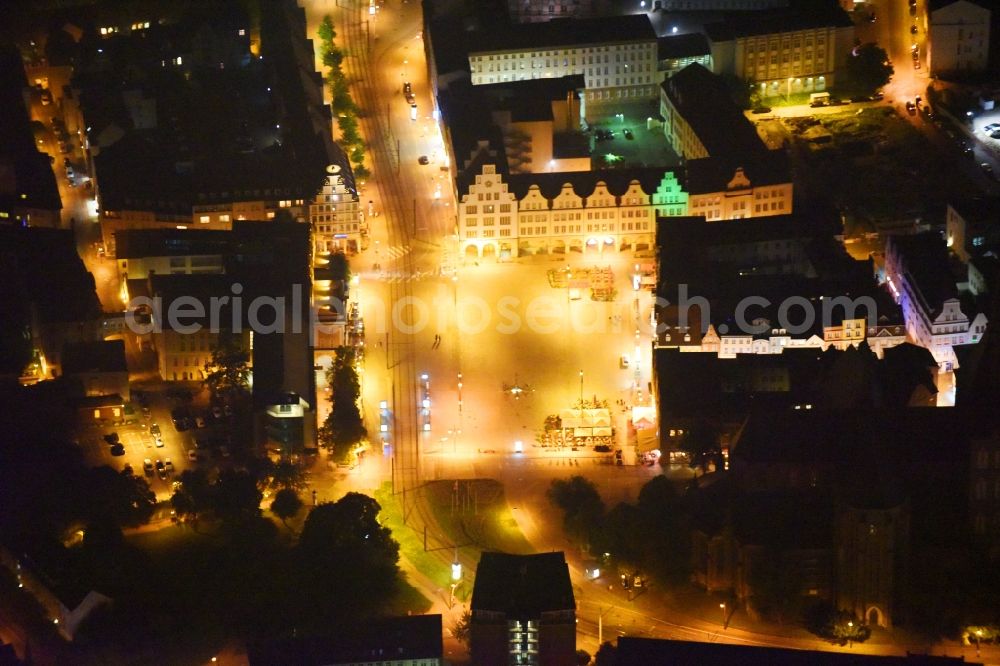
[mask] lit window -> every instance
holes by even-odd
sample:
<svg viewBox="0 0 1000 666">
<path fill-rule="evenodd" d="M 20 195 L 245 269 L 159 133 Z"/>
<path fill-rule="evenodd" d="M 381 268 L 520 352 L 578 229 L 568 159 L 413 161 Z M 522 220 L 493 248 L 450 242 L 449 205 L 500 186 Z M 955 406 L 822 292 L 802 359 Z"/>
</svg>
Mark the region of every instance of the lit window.
<svg viewBox="0 0 1000 666">
<path fill-rule="evenodd" d="M 201 223 L 209 223 L 211 218 L 207 215 L 204 215 L 200 216 L 199 221 Z"/>
</svg>

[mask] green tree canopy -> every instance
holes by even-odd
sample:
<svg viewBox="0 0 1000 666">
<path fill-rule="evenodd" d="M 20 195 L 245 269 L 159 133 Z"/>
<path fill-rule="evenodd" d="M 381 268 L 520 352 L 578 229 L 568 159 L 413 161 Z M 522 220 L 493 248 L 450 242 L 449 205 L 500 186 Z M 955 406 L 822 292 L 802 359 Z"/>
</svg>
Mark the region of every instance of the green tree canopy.
<svg viewBox="0 0 1000 666">
<path fill-rule="evenodd" d="M 287 520 L 294 517 L 303 508 L 303 503 L 296 490 L 292 488 L 283 488 L 276 493 L 274 500 L 271 502 L 271 510 L 282 522 L 287 524 Z"/>
<path fill-rule="evenodd" d="M 250 371 L 249 366 L 250 357 L 249 351 L 243 348 L 241 338 L 236 335 L 220 334 L 216 345 L 212 351 L 211 359 L 205 366 L 206 377 L 205 382 L 214 395 L 219 395 L 235 393 L 244 393 L 248 391 Z"/>
<path fill-rule="evenodd" d="M 332 408 L 319 433 L 319 438 L 322 445 L 330 448 L 335 461 L 344 462 L 348 460 L 354 447 L 366 438 L 367 432 L 362 421 L 358 405 L 358 399 L 360 392 L 360 382 L 354 366 L 355 354 L 354 349 L 346 346 L 337 349 L 334 362 L 327 374 L 327 379 L 332 389 Z"/>
<path fill-rule="evenodd" d="M 317 32 L 318 35 L 323 42 L 329 44 L 336 36 L 333 21 L 329 15 L 324 15 Z"/>
<path fill-rule="evenodd" d="M 576 475 L 566 479 L 554 479 L 547 493 L 548 500 L 564 512 L 564 528 L 569 535 L 588 544 L 596 533 L 604 513 L 604 505 L 594 484 L 583 476 Z"/>
<path fill-rule="evenodd" d="M 381 609 L 397 587 L 399 547 L 388 528 L 378 523 L 379 504 L 371 497 L 351 492 L 335 503 L 324 503 L 312 509 L 305 521 L 296 550 L 301 607 L 305 614 L 301 621 L 307 625 L 324 627 L 328 621 L 358 620 L 369 616 Z"/>
<path fill-rule="evenodd" d="M 866 43 L 854 48 L 847 56 L 846 70 L 848 78 L 851 84 L 859 94 L 871 94 L 888 83 L 894 72 L 886 51 L 874 43 Z"/>
</svg>

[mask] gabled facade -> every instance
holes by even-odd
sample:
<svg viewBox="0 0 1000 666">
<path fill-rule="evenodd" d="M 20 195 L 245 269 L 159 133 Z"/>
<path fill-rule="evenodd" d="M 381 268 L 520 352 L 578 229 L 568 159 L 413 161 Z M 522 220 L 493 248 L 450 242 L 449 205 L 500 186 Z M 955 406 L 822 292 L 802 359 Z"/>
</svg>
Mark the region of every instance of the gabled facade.
<svg viewBox="0 0 1000 666">
<path fill-rule="evenodd" d="M 953 346 L 978 343 L 986 329 L 987 319 L 985 314 L 980 313 L 971 318 L 963 312 L 956 285 L 948 269 L 945 241 L 934 231 L 914 236 L 890 236 L 886 246 L 885 274 L 891 293 L 902 308 L 909 338 L 930 351 L 943 370 L 952 370 L 958 366 Z"/>
<path fill-rule="evenodd" d="M 933 76 L 978 71 L 982 71 L 987 67 L 989 55 L 991 11 L 969 0 L 954 0 L 929 11 L 928 48 L 928 66 Z"/>
<path fill-rule="evenodd" d="M 532 175 L 517 176 L 524 188 L 520 200 L 494 165 L 486 164 L 460 197 L 458 229 L 462 255 L 473 258 L 501 258 L 542 253 L 584 252 L 601 254 L 606 252 L 633 251 L 652 248 L 655 236 L 656 215 L 671 216 L 684 215 L 688 199 L 673 172 L 664 171 L 654 191 L 647 192 L 637 178 L 632 179 L 615 194 L 599 173 L 565 174 L 566 180 L 556 193 L 546 194 L 542 190 L 543 181 L 531 182 Z M 577 190 L 589 187 L 593 187 L 589 194 L 582 194 Z"/>
<path fill-rule="evenodd" d="M 332 164 L 327 167 L 325 180 L 320 191 L 309 206 L 309 218 L 313 228 L 314 252 L 318 254 L 325 254 L 333 252 L 344 252 L 350 255 L 362 250 L 363 238 L 367 235 L 359 198 L 349 164 L 345 158 L 342 164 Z"/>
</svg>

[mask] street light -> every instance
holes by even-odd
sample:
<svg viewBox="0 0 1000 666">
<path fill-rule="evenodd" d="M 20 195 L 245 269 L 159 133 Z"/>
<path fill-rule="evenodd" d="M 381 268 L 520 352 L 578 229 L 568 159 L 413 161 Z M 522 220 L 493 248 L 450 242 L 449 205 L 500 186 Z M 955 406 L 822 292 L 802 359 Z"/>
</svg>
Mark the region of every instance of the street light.
<svg viewBox="0 0 1000 666">
<path fill-rule="evenodd" d="M 583 409 L 583 399 L 584 377 L 584 372 L 582 369 L 579 371 L 580 387 L 580 408 Z"/>
<path fill-rule="evenodd" d="M 722 619 L 723 629 L 727 629 L 726 614 L 726 605 L 724 602 L 719 604 L 719 608 L 721 609 L 722 613 Z"/>
</svg>

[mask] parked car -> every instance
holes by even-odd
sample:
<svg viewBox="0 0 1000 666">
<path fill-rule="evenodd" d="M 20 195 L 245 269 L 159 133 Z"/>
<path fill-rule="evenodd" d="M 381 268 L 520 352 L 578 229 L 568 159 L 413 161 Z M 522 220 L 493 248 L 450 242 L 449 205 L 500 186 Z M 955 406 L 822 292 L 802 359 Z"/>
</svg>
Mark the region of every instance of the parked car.
<svg viewBox="0 0 1000 666">
<path fill-rule="evenodd" d="M 231 407 L 232 406 L 227 403 L 223 405 L 223 412 L 226 417 L 231 417 L 233 416 L 233 412 Z"/>
<path fill-rule="evenodd" d="M 633 140 L 634 136 L 633 132 L 629 129 L 626 129 L 622 131 L 624 135 L 627 140 Z"/>
<path fill-rule="evenodd" d="M 200 429 L 206 427 L 206 422 L 203 416 L 195 416 L 195 423 L 196 427 Z"/>
<path fill-rule="evenodd" d="M 166 458 L 164 462 L 165 471 L 168 473 L 173 473 L 175 469 L 173 464 L 171 458 Z"/>
<path fill-rule="evenodd" d="M 158 424 L 157 423 L 153 423 L 150 427 L 150 433 L 155 436 L 160 436 L 161 434 L 161 430 Z"/>
<path fill-rule="evenodd" d="M 226 458 L 230 457 L 230 452 L 227 446 L 224 445 L 219 447 L 219 451 L 220 455 L 224 458 Z"/>
<path fill-rule="evenodd" d="M 982 162 L 980 165 L 981 170 L 988 175 L 993 176 L 993 168 L 991 164 L 987 162 Z"/>
<path fill-rule="evenodd" d="M 130 463 L 126 462 L 123 467 L 122 469 L 122 473 L 128 475 L 134 475 L 134 471 L 132 466 Z"/>
<path fill-rule="evenodd" d="M 117 443 L 110 447 L 111 455 L 116 457 L 125 456 L 125 449 L 123 445 L 119 443 Z"/>
<path fill-rule="evenodd" d="M 915 34 L 914 35 L 918 33 L 918 28 L 916 24 L 912 24 L 910 30 L 911 34 Z"/>
<path fill-rule="evenodd" d="M 120 440 L 117 432 L 112 432 L 104 435 L 104 439 L 109 445 L 113 445 L 118 444 Z"/>
<path fill-rule="evenodd" d="M 145 458 L 143 462 L 143 468 L 145 476 L 152 476 L 154 472 L 154 467 L 152 462 L 149 458 Z"/>
<path fill-rule="evenodd" d="M 907 101 L 905 105 L 907 113 L 911 115 L 915 115 L 916 111 L 916 105 L 911 101 Z"/>
<path fill-rule="evenodd" d="M 1000 123 L 992 123 L 987 125 L 983 129 L 983 133 L 989 134 L 995 131 L 1000 130 Z"/>
<path fill-rule="evenodd" d="M 162 479 L 166 479 L 166 470 L 163 461 L 157 459 L 155 463 L 155 468 L 158 476 Z"/>
<path fill-rule="evenodd" d="M 212 416 L 216 419 L 221 419 L 223 414 L 222 409 L 219 405 L 214 405 L 211 409 Z"/>
<path fill-rule="evenodd" d="M 192 462 L 197 462 L 199 459 L 199 455 L 196 449 L 191 449 L 187 451 L 187 456 L 188 460 Z"/>
<path fill-rule="evenodd" d="M 424 155 L 421 155 L 418 159 L 418 164 L 423 165 L 427 165 L 429 164 L 429 160 L 428 156 Z"/>
</svg>

